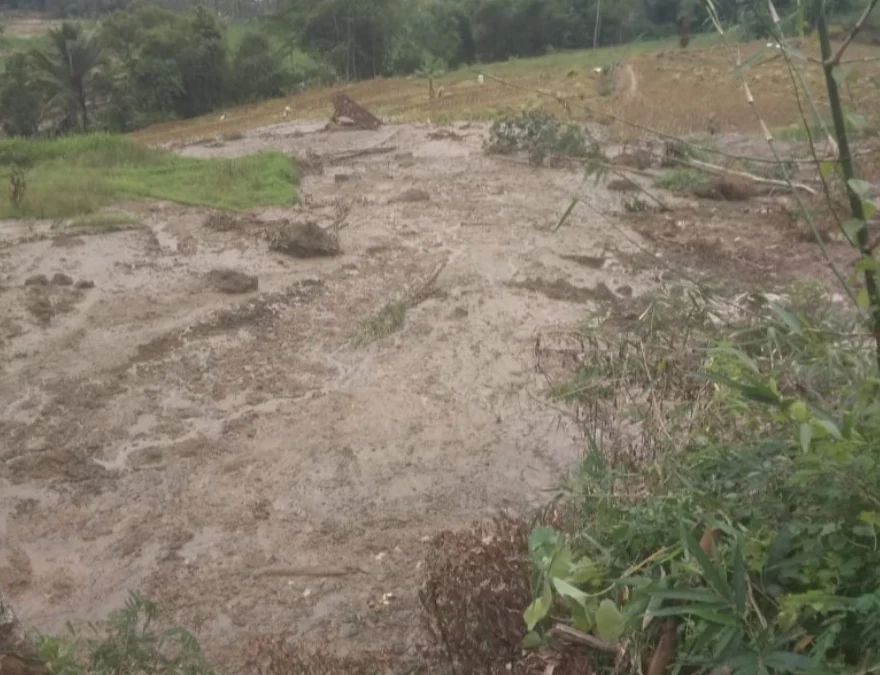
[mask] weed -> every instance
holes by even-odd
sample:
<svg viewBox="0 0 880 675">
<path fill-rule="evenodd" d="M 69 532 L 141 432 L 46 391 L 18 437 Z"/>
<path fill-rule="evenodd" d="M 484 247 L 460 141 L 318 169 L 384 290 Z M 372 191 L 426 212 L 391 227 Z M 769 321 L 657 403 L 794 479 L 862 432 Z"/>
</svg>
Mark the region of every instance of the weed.
<svg viewBox="0 0 880 675">
<path fill-rule="evenodd" d="M 677 193 L 689 193 L 701 188 L 704 189 L 708 186 L 708 180 L 704 173 L 695 170 L 682 168 L 677 168 L 664 171 L 657 177 L 654 183 L 655 187 L 668 190 Z"/>
<path fill-rule="evenodd" d="M 870 336 L 860 331 L 860 316 L 832 301 L 820 287 L 803 284 L 776 298 L 753 296 L 723 302 L 692 293 L 666 295 L 592 325 L 580 338 L 594 345 L 576 377 L 553 392 L 595 410 L 610 404 L 628 424 L 651 429 L 645 438 L 657 462 L 637 469 L 607 447 L 633 432 L 624 425 L 616 438 L 601 437 L 604 418 L 591 421 L 591 446 L 578 474 L 564 488 L 579 514 L 566 530 L 535 528 L 529 538 L 536 592 L 524 615 L 527 647 L 542 645 L 560 619 L 621 652 L 617 665 L 596 660 L 600 673 L 662 656 L 665 632 L 677 632 L 677 646 L 668 653 L 676 668 L 778 673 L 874 671 L 880 658 L 880 607 L 876 595 L 879 554 L 873 543 L 880 520 L 880 465 L 875 450 L 880 444 L 880 407 L 877 403 Z"/>
<path fill-rule="evenodd" d="M 360 324 L 353 332 L 351 336 L 352 344 L 357 347 L 362 347 L 381 339 L 401 329 L 404 325 L 406 312 L 406 304 L 401 301 L 392 301 L 383 306 L 378 313 L 369 316 L 362 320 Z"/>
<path fill-rule="evenodd" d="M 104 233 L 142 228 L 143 222 L 127 214 L 115 212 L 97 212 L 71 219 L 67 225 L 68 230 L 83 234 Z"/>
<path fill-rule="evenodd" d="M 291 196 L 291 184 L 295 185 L 298 178 L 289 158 L 282 153 L 272 152 L 231 159 L 199 159 L 184 157 L 165 151 L 145 147 L 127 138 L 106 133 L 49 140 L 39 139 L 10 139 L 0 141 L 0 166 L 30 163 L 32 168 L 28 176 L 28 189 L 18 209 L 0 208 L 0 217 L 66 218 L 91 214 L 112 203 L 125 199 L 161 199 L 189 205 L 201 205 L 236 210 L 259 205 L 289 205 L 296 195 Z"/>
<path fill-rule="evenodd" d="M 527 152 L 530 164 L 541 165 L 548 158 L 569 158 L 586 159 L 597 152 L 597 144 L 584 128 L 574 124 L 560 122 L 550 114 L 538 109 L 523 112 L 517 116 L 507 116 L 494 120 L 486 146 L 487 153 L 510 154 L 518 152 Z"/>
<path fill-rule="evenodd" d="M 37 639 L 37 652 L 39 659 L 45 663 L 47 672 L 62 675 L 113 675 L 119 673 L 152 673 L 156 675 L 213 675 L 213 671 L 205 662 L 198 643 L 190 633 L 180 628 L 158 629 L 159 610 L 152 602 L 131 593 L 124 609 L 111 613 L 106 636 L 86 639 L 69 626 L 70 634 L 66 637 L 39 635 Z"/>
<path fill-rule="evenodd" d="M 12 207 L 16 212 L 20 210 L 27 191 L 27 174 L 30 168 L 27 164 L 21 163 L 16 163 L 11 168 L 9 180 L 9 197 Z"/>
</svg>

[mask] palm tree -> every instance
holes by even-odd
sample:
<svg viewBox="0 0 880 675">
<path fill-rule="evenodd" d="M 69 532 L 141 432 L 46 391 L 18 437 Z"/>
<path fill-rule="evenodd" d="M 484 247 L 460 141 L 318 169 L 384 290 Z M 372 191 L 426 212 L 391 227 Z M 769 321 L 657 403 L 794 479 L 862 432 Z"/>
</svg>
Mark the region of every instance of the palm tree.
<svg viewBox="0 0 880 675">
<path fill-rule="evenodd" d="M 102 61 L 102 52 L 95 33 L 84 33 L 76 24 L 64 22 L 60 27 L 49 32 L 51 47 L 47 52 L 37 51 L 33 53 L 34 62 L 45 83 L 52 93 L 52 98 L 49 105 L 60 107 L 72 123 L 84 132 L 89 131 L 89 91 L 94 76 Z"/>
</svg>

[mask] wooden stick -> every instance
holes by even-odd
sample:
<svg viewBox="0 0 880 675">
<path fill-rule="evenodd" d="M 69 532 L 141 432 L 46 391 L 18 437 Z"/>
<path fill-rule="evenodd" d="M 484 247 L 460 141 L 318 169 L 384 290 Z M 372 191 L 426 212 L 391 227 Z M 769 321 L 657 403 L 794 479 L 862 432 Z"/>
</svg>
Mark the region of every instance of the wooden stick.
<svg viewBox="0 0 880 675">
<path fill-rule="evenodd" d="M 550 631 L 551 636 L 556 637 L 562 640 L 585 645 L 596 650 L 619 656 L 621 649 L 619 646 L 608 643 L 593 635 L 578 630 L 569 626 L 562 624 L 556 624 Z"/>
<path fill-rule="evenodd" d="M 682 159 L 677 159 L 678 163 L 693 168 L 702 170 L 716 174 L 730 174 L 745 178 L 757 183 L 787 188 L 794 187 L 813 195 L 817 194 L 816 190 L 804 184 L 793 182 L 789 185 L 788 181 L 765 178 L 741 171 L 729 169 L 697 160 L 693 159 L 686 160 Z"/>
</svg>

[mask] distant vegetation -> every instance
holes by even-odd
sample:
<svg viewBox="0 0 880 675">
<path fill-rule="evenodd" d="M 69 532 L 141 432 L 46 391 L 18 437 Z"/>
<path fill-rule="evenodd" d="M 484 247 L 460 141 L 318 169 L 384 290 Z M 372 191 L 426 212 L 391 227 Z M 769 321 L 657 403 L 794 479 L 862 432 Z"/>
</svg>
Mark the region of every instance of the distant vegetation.
<svg viewBox="0 0 880 675">
<path fill-rule="evenodd" d="M 164 120 L 194 117 L 226 106 L 280 96 L 317 83 L 409 74 L 437 74 L 471 63 L 496 61 L 674 35 L 682 23 L 695 32 L 709 28 L 703 0 L 382 0 L 278 0 L 268 3 L 240 0 L 218 0 L 206 6 L 180 0 L 153 5 L 123 0 L 7 0 L 6 6 L 70 19 L 30 46 L 21 36 L 7 35 L 0 51 L 6 62 L 0 84 L 0 122 L 9 136 L 99 129 L 124 132 Z M 716 0 L 720 18 L 746 37 L 760 36 L 765 28 L 739 0 Z M 791 31 L 797 31 L 796 0 L 778 0 L 776 4 Z M 864 5 L 864 0 L 833 0 L 827 4 L 837 13 L 851 13 Z M 808 27 L 812 19 L 808 10 L 804 18 Z"/>
</svg>

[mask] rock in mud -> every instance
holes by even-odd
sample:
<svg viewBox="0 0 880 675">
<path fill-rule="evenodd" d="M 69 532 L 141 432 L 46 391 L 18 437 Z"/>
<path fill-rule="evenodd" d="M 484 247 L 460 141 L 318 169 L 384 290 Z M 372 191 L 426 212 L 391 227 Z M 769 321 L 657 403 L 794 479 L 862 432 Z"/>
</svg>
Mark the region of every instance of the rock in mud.
<svg viewBox="0 0 880 675">
<path fill-rule="evenodd" d="M 229 294 L 238 294 L 251 292 L 258 290 L 258 278 L 237 270 L 225 268 L 217 268 L 209 272 L 208 279 L 212 286 L 219 292 Z"/>
<path fill-rule="evenodd" d="M 340 251 L 339 243 L 335 235 L 326 231 L 312 221 L 296 223 L 285 222 L 278 231 L 270 236 L 269 249 L 299 258 L 307 258 L 339 255 Z"/>
<path fill-rule="evenodd" d="M 389 203 L 412 203 L 430 201 L 431 198 L 429 193 L 425 190 L 417 188 L 409 188 L 396 196 L 389 199 Z"/>
<path fill-rule="evenodd" d="M 29 277 L 24 281 L 24 286 L 44 286 L 48 285 L 49 281 L 45 274 L 37 274 Z"/>
<path fill-rule="evenodd" d="M 54 274 L 51 280 L 51 284 L 59 286 L 69 286 L 73 285 L 74 281 L 69 275 L 60 272 Z"/>
</svg>

